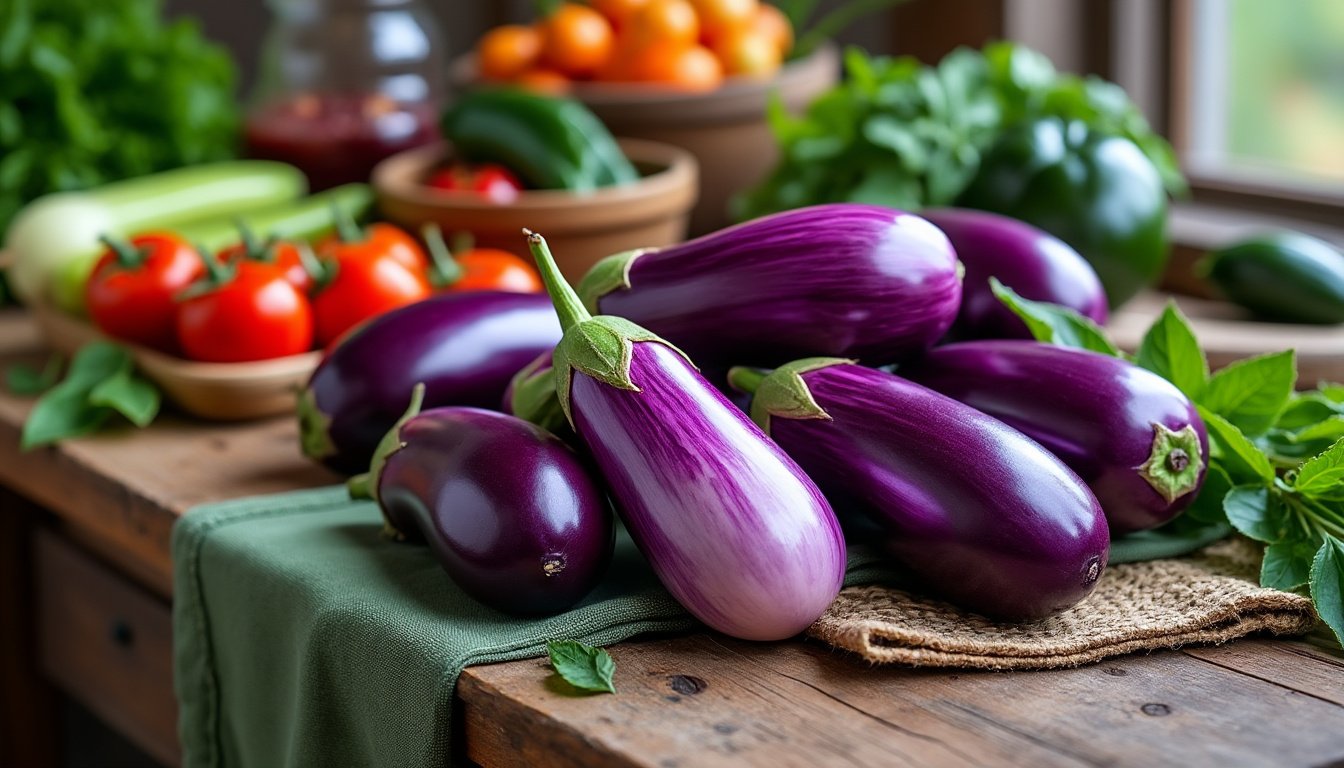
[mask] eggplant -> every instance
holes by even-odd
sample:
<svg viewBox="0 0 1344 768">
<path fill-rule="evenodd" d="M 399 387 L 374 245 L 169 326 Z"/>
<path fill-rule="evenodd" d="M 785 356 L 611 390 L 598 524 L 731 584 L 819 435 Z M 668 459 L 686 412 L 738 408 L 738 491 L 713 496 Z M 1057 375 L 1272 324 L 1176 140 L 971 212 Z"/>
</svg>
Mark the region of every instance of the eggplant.
<svg viewBox="0 0 1344 768">
<path fill-rule="evenodd" d="M 622 316 L 679 346 L 695 363 L 712 368 L 736 365 L 774 366 L 806 355 L 833 355 L 857 358 L 869 366 L 889 363 L 930 347 L 949 330 L 961 298 L 961 273 L 954 250 L 944 234 L 920 217 L 887 208 L 857 204 L 828 204 L 788 211 L 756 219 L 679 245 L 631 251 L 609 257 L 593 266 L 577 288 L 590 313 Z"/>
<path fill-rule="evenodd" d="M 814 358 L 794 362 L 767 374 L 734 368 L 729 377 L 740 390 L 753 392 L 752 417 L 818 483 L 837 509 L 868 516 L 882 532 L 883 545 L 927 591 L 968 610 L 999 620 L 1028 621 L 1055 614 L 1081 601 L 1091 592 L 1108 560 L 1109 538 L 1105 515 L 1088 487 L 1061 461 L 1020 432 L 987 415 L 898 376 L 835 358 Z"/>
<path fill-rule="evenodd" d="M 443 294 L 387 313 L 356 329 L 332 348 L 314 372 L 297 401 L 303 453 L 339 472 L 349 475 L 367 468 L 376 445 L 406 409 L 413 386 L 426 383 L 425 407 L 453 405 L 496 409 L 513 374 L 560 339 L 560 329 L 545 295 L 502 292 Z"/>
<path fill-rule="evenodd" d="M 652 333 L 623 318 L 589 315 L 560 274 L 543 238 L 529 232 L 529 244 L 566 333 L 554 352 L 555 389 L 563 411 L 603 476 L 624 523 L 664 586 L 687 610 L 713 629 L 746 640 L 778 640 L 796 635 L 818 618 L 839 593 L 847 557 L 839 525 L 825 498 L 804 472 L 700 374 L 681 352 Z"/>
<path fill-rule="evenodd" d="M 1087 482 L 1105 510 L 1113 536 L 1155 527 L 1175 517 L 1194 500 L 1203 481 L 1208 461 L 1208 442 L 1205 427 L 1194 404 L 1169 381 L 1122 359 L 1084 350 L 1013 340 L 985 340 L 951 344 L 935 349 L 919 361 L 901 366 L 901 374 L 1007 423 L 1024 432 L 1060 458 Z"/>
<path fill-rule="evenodd" d="M 426 541 L 437 561 L 463 591 L 486 606 L 515 615 L 553 615 L 574 606 L 595 587 L 606 571 L 614 546 L 614 519 L 601 485 L 581 458 L 558 437 L 533 424 L 505 414 L 476 408 L 446 407 L 419 412 L 424 389 L 419 386 L 406 415 L 390 431 L 375 455 L 368 483 L 394 538 Z"/>
<path fill-rule="evenodd" d="M 1108 318 L 1107 299 L 1100 280 L 1092 267 L 1077 251 L 1060 239 L 1032 225 L 1003 215 L 967 209 L 924 209 L 919 213 L 944 232 L 949 239 L 965 269 L 960 308 L 951 335 L 958 339 L 1013 338 L 1033 339 L 1026 325 L 992 293 L 989 280 L 993 277 L 1025 298 L 1066 306 L 1104 326 Z"/>
</svg>

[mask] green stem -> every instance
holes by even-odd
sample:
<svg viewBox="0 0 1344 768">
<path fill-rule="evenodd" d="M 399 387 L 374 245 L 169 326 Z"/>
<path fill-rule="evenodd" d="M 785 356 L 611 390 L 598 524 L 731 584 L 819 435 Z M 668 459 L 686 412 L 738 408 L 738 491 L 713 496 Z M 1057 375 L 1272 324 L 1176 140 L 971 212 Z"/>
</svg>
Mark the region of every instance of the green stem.
<svg viewBox="0 0 1344 768">
<path fill-rule="evenodd" d="M 243 246 L 245 258 L 252 259 L 259 259 L 262 248 L 263 247 L 252 230 L 241 217 L 236 217 L 234 221 L 239 234 L 241 243 Z"/>
<path fill-rule="evenodd" d="M 727 376 L 729 385 L 738 391 L 748 394 L 754 394 L 757 390 L 766 376 L 766 372 L 748 367 L 737 366 L 730 368 Z"/>
<path fill-rule="evenodd" d="M 133 269 L 139 267 L 147 256 L 145 249 L 135 247 L 125 240 L 104 234 L 99 237 L 100 241 L 114 253 L 119 265 L 127 269 Z"/>
<path fill-rule="evenodd" d="M 309 244 L 305 242 L 300 241 L 295 244 L 299 260 L 302 267 L 312 279 L 314 286 L 319 288 L 328 284 L 334 279 L 336 270 L 335 264 L 327 265 L 317 258 Z"/>
<path fill-rule="evenodd" d="M 540 234 L 524 229 L 530 251 L 536 261 L 539 273 L 555 308 L 563 332 L 578 324 L 591 319 L 591 315 L 579 299 L 575 291 L 564 279 L 544 239 Z"/>
<path fill-rule="evenodd" d="M 432 262 L 431 281 L 436 288 L 446 288 L 461 280 L 464 274 L 464 270 L 454 258 L 443 237 L 440 227 L 435 223 L 431 222 L 424 225 L 421 230 L 421 234 L 427 246 Z"/>
<path fill-rule="evenodd" d="M 364 238 L 364 233 L 347 210 L 333 202 L 331 208 L 333 218 L 339 239 L 345 243 L 358 242 Z"/>
</svg>

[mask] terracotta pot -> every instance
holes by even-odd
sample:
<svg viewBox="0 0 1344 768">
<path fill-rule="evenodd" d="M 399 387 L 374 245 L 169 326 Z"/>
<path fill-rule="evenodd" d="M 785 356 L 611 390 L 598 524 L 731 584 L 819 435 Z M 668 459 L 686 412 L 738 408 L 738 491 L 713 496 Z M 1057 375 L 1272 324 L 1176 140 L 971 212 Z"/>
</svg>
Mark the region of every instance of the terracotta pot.
<svg viewBox="0 0 1344 768">
<path fill-rule="evenodd" d="M 620 139 L 620 147 L 644 176 L 634 184 L 605 188 L 586 195 L 551 190 L 523 192 L 514 204 L 500 205 L 464 195 L 443 194 L 423 185 L 423 180 L 450 156 L 448 144 L 438 144 L 401 152 L 381 162 L 371 174 L 382 216 L 414 231 L 429 222 L 437 222 L 451 241 L 453 232 L 470 232 L 481 247 L 499 248 L 528 256 L 522 230 L 525 226 L 545 236 L 564 275 L 575 283 L 593 263 L 608 255 L 633 248 L 670 245 L 685 240 L 690 211 L 696 200 L 697 163 L 688 151 L 656 142 Z"/>
</svg>

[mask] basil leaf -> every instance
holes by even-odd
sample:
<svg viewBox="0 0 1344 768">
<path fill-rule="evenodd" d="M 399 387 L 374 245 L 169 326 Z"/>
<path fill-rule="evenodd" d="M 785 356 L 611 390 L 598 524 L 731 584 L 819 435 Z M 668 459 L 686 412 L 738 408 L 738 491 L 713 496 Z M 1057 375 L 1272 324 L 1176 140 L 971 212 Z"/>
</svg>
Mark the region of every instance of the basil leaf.
<svg viewBox="0 0 1344 768">
<path fill-rule="evenodd" d="M 992 276 L 990 282 L 992 291 L 997 298 L 1024 321 L 1037 341 L 1062 346 L 1089 350 L 1112 356 L 1119 356 L 1119 351 L 1094 322 L 1069 308 L 1054 304 L 1025 299 Z"/>
<path fill-rule="evenodd" d="M 575 688 L 586 691 L 616 693 L 613 682 L 615 664 L 606 650 L 589 646 L 573 640 L 547 642 L 547 649 L 550 661 L 557 674 Z"/>
<path fill-rule="evenodd" d="M 1306 495 L 1320 495 L 1337 490 L 1341 483 L 1344 483 L 1344 439 L 1340 439 L 1324 452 L 1305 462 L 1299 469 L 1293 487 L 1299 493 Z"/>
<path fill-rule="evenodd" d="M 1308 584 L 1314 554 L 1317 550 L 1315 543 L 1298 540 L 1284 540 L 1269 545 L 1265 551 L 1261 571 L 1260 582 L 1262 586 L 1285 591 L 1293 591 Z"/>
<path fill-rule="evenodd" d="M 77 384 L 88 391 L 101 382 L 131 368 L 133 364 L 129 352 L 123 347 L 111 342 L 99 341 L 87 344 L 78 350 L 72 360 L 64 383 Z"/>
<path fill-rule="evenodd" d="M 134 375 L 127 369 L 99 384 L 89 393 L 88 400 L 91 405 L 108 407 L 119 413 L 138 427 L 148 426 L 157 414 L 160 406 L 160 396 L 158 390 L 150 383 Z"/>
<path fill-rule="evenodd" d="M 1296 370 L 1293 350 L 1238 360 L 1212 375 L 1198 402 L 1208 409 L 1221 415 L 1250 437 L 1260 435 L 1268 431 L 1288 403 L 1296 380 Z"/>
<path fill-rule="evenodd" d="M 1258 448 L 1235 426 L 1219 415 L 1199 404 L 1198 411 L 1207 429 L 1210 440 L 1211 453 L 1221 464 L 1233 482 L 1242 483 L 1258 480 L 1264 484 L 1272 483 L 1275 476 L 1274 470 L 1265 454 Z"/>
<path fill-rule="evenodd" d="M 6 381 L 8 389 L 15 394 L 25 396 L 38 395 L 54 386 L 59 377 L 63 360 L 60 355 L 52 355 L 46 364 L 40 371 L 32 366 L 21 364 L 11 365 L 6 371 Z"/>
<path fill-rule="evenodd" d="M 1177 518 L 1171 524 L 1187 519 L 1203 523 L 1226 521 L 1224 507 L 1226 495 L 1232 490 L 1233 484 L 1226 471 L 1221 464 L 1210 462 L 1202 485 L 1195 499 L 1182 515 Z"/>
<path fill-rule="evenodd" d="M 1295 393 L 1276 422 L 1274 428 L 1291 431 L 1310 426 L 1337 415 L 1344 414 L 1344 404 L 1337 403 L 1319 392 Z"/>
<path fill-rule="evenodd" d="M 1118 564 L 1176 557 L 1198 550 L 1232 534 L 1232 527 L 1223 521 L 1183 527 L 1176 527 L 1171 523 L 1156 529 L 1133 532 L 1112 540 L 1108 560 L 1109 564 Z M 1186 516 L 1182 516 L 1172 523 L 1183 520 Z"/>
<path fill-rule="evenodd" d="M 1326 382 L 1321 382 L 1318 386 L 1318 391 L 1321 396 L 1333 402 L 1344 404 L 1344 384 L 1338 384 Z"/>
<path fill-rule="evenodd" d="M 88 403 L 88 390 L 76 382 L 67 381 L 50 390 L 38 400 L 24 424 L 20 444 L 21 450 L 26 451 L 36 447 L 53 443 L 63 439 L 89 434 L 98 429 L 110 415 L 110 410 Z"/>
<path fill-rule="evenodd" d="M 1135 362 L 1140 366 L 1161 376 L 1174 384 L 1190 398 L 1195 399 L 1200 396 L 1209 377 L 1209 368 L 1206 356 L 1195 337 L 1187 320 L 1173 301 L 1169 301 L 1162 313 L 1146 333 L 1137 352 Z"/>
<path fill-rule="evenodd" d="M 1313 558 L 1309 574 L 1310 593 L 1318 615 L 1333 631 L 1337 640 L 1344 644 L 1344 542 L 1328 533 L 1324 538 L 1324 542 Z"/>
<path fill-rule="evenodd" d="M 1302 443 L 1310 441 L 1328 440 L 1332 443 L 1339 438 L 1344 436 L 1344 415 L 1335 415 L 1294 432 L 1288 433 L 1287 437 L 1290 442 L 1297 443 Z"/>
<path fill-rule="evenodd" d="M 1227 520 L 1243 535 L 1261 542 L 1270 543 L 1278 541 L 1284 537 L 1286 520 L 1283 507 L 1266 486 L 1237 486 L 1228 492 L 1224 498 L 1223 505 Z"/>
</svg>

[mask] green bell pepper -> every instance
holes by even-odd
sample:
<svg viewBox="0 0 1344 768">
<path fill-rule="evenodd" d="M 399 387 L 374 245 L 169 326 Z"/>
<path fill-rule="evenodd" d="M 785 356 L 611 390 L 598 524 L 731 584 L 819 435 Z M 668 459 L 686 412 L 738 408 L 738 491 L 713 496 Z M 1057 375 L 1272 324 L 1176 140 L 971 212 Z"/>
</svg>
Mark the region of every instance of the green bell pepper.
<svg viewBox="0 0 1344 768">
<path fill-rule="evenodd" d="M 1279 232 L 1260 236 L 1212 251 L 1207 259 L 1199 263 L 1199 269 L 1227 298 L 1266 319 L 1299 323 L 1332 324 L 1344 323 L 1344 254 L 1325 241 L 1296 232 Z"/>
<path fill-rule="evenodd" d="M 459 157 L 468 161 L 498 163 L 517 173 L 532 188 L 590 192 L 601 187 L 634 182 L 640 177 L 606 127 L 582 104 L 574 100 L 545 96 L 514 88 L 491 88 L 466 93 L 442 116 L 441 129 Z"/>
<path fill-rule="evenodd" d="M 1167 197 L 1159 172 L 1136 144 L 1124 137 L 1096 132 L 1083 123 L 1050 118 L 1022 124 L 1004 134 L 987 153 L 974 180 L 958 201 L 960 205 L 996 212 L 1026 221 L 1057 236 L 1075 248 L 1097 271 L 1112 307 L 1117 306 L 1157 279 L 1166 264 L 1169 249 L 1166 233 Z"/>
</svg>

